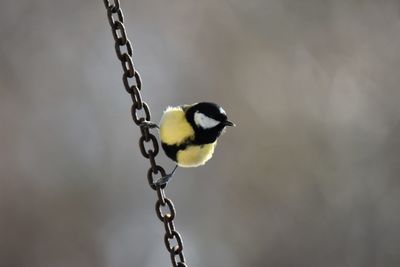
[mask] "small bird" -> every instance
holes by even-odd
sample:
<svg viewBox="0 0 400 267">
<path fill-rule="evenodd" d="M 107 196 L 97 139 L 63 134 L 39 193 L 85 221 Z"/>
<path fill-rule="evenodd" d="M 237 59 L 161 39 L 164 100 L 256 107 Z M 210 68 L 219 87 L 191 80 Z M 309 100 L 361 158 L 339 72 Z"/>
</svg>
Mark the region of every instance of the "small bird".
<svg viewBox="0 0 400 267">
<path fill-rule="evenodd" d="M 206 163 L 212 156 L 219 136 L 223 133 L 226 126 L 235 126 L 235 124 L 228 120 L 226 113 L 219 105 L 209 102 L 201 102 L 190 105 L 183 105 L 175 107 L 169 107 L 164 111 L 159 128 L 162 147 L 167 156 L 177 164 L 171 173 L 157 180 L 156 184 L 161 185 L 166 184 L 172 176 L 178 166 L 183 167 L 197 167 Z M 155 123 L 148 123 L 146 127 L 158 127 Z"/>
</svg>

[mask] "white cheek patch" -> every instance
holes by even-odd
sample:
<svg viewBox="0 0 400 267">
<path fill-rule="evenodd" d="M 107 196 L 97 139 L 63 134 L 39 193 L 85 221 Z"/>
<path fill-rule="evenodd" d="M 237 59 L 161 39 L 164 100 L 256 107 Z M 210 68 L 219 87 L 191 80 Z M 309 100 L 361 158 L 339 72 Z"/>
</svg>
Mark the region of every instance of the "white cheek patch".
<svg viewBox="0 0 400 267">
<path fill-rule="evenodd" d="M 207 129 L 212 128 L 218 125 L 220 122 L 205 115 L 204 114 L 197 111 L 194 115 L 194 121 L 196 125 L 204 129 Z"/>
</svg>

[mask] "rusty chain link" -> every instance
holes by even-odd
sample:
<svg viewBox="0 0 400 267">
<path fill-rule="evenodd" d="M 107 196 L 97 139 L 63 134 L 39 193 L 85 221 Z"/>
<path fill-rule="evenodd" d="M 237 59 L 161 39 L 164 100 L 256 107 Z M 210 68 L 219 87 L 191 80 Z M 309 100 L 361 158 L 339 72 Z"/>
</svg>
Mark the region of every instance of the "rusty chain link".
<svg viewBox="0 0 400 267">
<path fill-rule="evenodd" d="M 132 119 L 140 128 L 142 135 L 139 140 L 139 147 L 142 154 L 145 158 L 149 159 L 150 167 L 147 173 L 147 177 L 150 187 L 157 192 L 157 200 L 155 205 L 157 216 L 164 225 L 165 231 L 164 242 L 168 251 L 170 254 L 173 267 L 187 267 L 183 252 L 183 245 L 182 238 L 179 233 L 175 228 L 173 221 L 175 217 L 176 213 L 174 206 L 171 200 L 165 196 L 165 185 L 161 186 L 155 185 L 154 181 L 158 179 L 156 175 L 163 177 L 166 175 L 165 169 L 156 163 L 155 158 L 159 152 L 159 145 L 157 139 L 150 131 L 149 127 L 145 127 L 142 123 L 151 120 L 150 110 L 146 102 L 142 100 L 140 92 L 142 84 L 140 75 L 134 66 L 132 59 L 133 52 L 132 45 L 127 36 L 124 24 L 124 17 L 121 9 L 119 0 L 104 0 L 105 5 L 109 22 L 115 42 L 115 50 L 118 58 L 121 62 L 123 70 L 123 74 L 122 78 L 125 89 L 131 96 L 133 103 L 131 109 Z M 143 115 L 139 115 L 137 111 L 142 111 Z"/>
</svg>

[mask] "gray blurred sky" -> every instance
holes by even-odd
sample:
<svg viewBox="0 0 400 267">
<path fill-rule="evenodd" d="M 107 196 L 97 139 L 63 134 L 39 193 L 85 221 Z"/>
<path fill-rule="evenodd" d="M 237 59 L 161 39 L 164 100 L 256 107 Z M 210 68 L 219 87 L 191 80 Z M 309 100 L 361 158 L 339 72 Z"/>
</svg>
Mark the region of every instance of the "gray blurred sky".
<svg viewBox="0 0 400 267">
<path fill-rule="evenodd" d="M 167 189 L 178 211 L 176 224 L 184 238 L 185 254 L 190 266 L 327 266 L 400 266 L 400 52 L 400 1 L 344 1 L 294 0 L 244 1 L 232 0 L 210 1 L 147 0 L 143 1 L 122 1 L 128 35 L 134 45 L 134 61 L 143 79 L 143 97 L 151 107 L 153 118 L 158 121 L 165 106 L 209 100 L 221 104 L 238 127 L 229 130 L 221 139 L 213 159 L 204 167 L 193 169 L 179 169 Z M 146 179 L 147 161 L 140 156 L 137 143 L 140 134 L 130 118 L 130 98 L 123 89 L 121 78 L 122 71 L 115 55 L 113 40 L 102 1 L 23 1 L 5 3 L 0 10 L 0 203 L 0 265 L 9 267 L 82 266 L 126 267 L 131 266 L 170 266 L 169 258 L 163 243 L 163 229 L 154 212 L 155 193 L 148 187 Z M 174 165 L 162 154 L 158 160 L 168 169 Z"/>
</svg>

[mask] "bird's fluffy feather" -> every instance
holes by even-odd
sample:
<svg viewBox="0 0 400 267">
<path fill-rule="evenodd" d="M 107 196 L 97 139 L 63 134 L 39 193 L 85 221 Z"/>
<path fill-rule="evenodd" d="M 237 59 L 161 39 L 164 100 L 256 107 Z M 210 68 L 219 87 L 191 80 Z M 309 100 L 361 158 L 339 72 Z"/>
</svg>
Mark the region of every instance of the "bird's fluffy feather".
<svg viewBox="0 0 400 267">
<path fill-rule="evenodd" d="M 183 167 L 195 167 L 203 165 L 212 157 L 214 150 L 215 147 L 217 142 L 213 143 L 199 146 L 188 146 L 186 149 L 178 151 L 177 156 L 177 162 L 178 166 Z"/>
<path fill-rule="evenodd" d="M 179 145 L 193 138 L 194 138 L 194 131 L 192 127 L 185 118 L 185 114 L 181 107 L 168 107 L 164 113 L 161 120 L 160 125 L 160 137 L 162 142 L 168 145 Z"/>
</svg>

